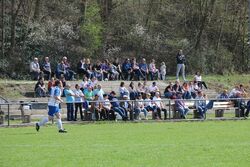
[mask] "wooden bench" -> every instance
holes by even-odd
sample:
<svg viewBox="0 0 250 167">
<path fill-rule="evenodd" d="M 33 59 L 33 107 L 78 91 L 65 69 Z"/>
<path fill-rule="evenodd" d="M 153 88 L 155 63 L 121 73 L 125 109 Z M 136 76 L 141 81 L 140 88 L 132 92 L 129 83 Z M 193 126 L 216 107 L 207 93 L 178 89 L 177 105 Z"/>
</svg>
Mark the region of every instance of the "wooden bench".
<svg viewBox="0 0 250 167">
<path fill-rule="evenodd" d="M 224 115 L 224 111 L 227 110 L 235 110 L 235 111 L 239 108 L 235 107 L 234 106 L 234 102 L 230 101 L 215 101 L 213 107 L 213 108 L 215 111 L 215 117 L 223 117 Z"/>
</svg>

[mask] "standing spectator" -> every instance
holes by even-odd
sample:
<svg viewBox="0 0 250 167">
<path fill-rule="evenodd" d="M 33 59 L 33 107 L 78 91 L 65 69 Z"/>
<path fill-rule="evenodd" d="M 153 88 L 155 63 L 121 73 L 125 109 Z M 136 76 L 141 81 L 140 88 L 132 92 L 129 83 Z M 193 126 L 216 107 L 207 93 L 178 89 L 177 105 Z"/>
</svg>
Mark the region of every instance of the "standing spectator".
<svg viewBox="0 0 250 167">
<path fill-rule="evenodd" d="M 175 106 L 177 111 L 181 114 L 181 118 L 185 119 L 186 118 L 186 114 L 187 114 L 189 110 L 187 106 L 185 104 L 184 100 L 182 99 L 182 95 L 183 96 L 181 92 L 177 92 L 177 100 L 175 102 Z"/>
<path fill-rule="evenodd" d="M 197 82 L 200 89 L 202 89 L 202 84 L 207 90 L 207 86 L 205 82 L 203 80 L 202 82 L 202 77 L 200 73 L 201 72 L 196 72 L 194 77 L 194 81 L 196 81 Z"/>
<path fill-rule="evenodd" d="M 159 74 L 157 73 L 159 72 L 157 68 L 156 69 L 155 61 L 156 60 L 152 59 L 150 64 L 149 65 L 149 72 L 150 78 L 152 81 L 156 79 L 158 79 Z"/>
<path fill-rule="evenodd" d="M 74 99 L 75 94 L 74 93 L 71 89 L 71 85 L 69 84 L 67 84 L 64 90 L 65 97 L 66 97 L 67 113 L 67 121 L 77 121 L 74 118 L 74 105 L 75 97 Z"/>
<path fill-rule="evenodd" d="M 77 116 L 78 108 L 80 112 L 80 117 L 82 121 L 83 119 L 83 112 L 82 107 L 84 95 L 82 91 L 80 90 L 80 86 L 77 84 L 76 83 L 74 92 L 75 96 L 75 118 L 73 119 L 77 120 Z"/>
<path fill-rule="evenodd" d="M 141 63 L 139 65 L 141 71 L 141 75 L 144 81 L 147 80 L 148 72 L 149 74 L 148 66 L 146 62 L 146 60 L 147 59 L 143 58 Z"/>
<path fill-rule="evenodd" d="M 30 64 L 30 70 L 31 76 L 33 80 L 38 80 L 40 76 L 41 72 L 40 70 L 40 66 L 38 60 L 38 59 L 36 56 L 34 59 Z"/>
<path fill-rule="evenodd" d="M 184 81 L 186 81 L 185 74 L 185 60 L 186 62 L 185 58 L 185 54 L 184 56 L 182 49 L 181 51 L 180 49 L 176 57 L 177 63 L 177 64 L 176 79 L 179 80 L 179 74 L 182 69 L 182 76 Z"/>
<path fill-rule="evenodd" d="M 49 61 L 49 57 L 45 57 L 45 59 L 43 60 L 45 60 L 42 66 L 42 71 L 43 69 L 44 76 L 46 80 L 50 80 L 52 74 L 51 73 L 51 66 Z"/>
<path fill-rule="evenodd" d="M 46 97 L 46 90 L 44 80 L 44 78 L 39 78 L 39 79 L 35 86 L 35 93 L 36 97 Z"/>
<path fill-rule="evenodd" d="M 166 78 L 166 67 L 165 62 L 163 62 L 161 63 L 160 72 L 160 77 L 162 81 L 163 79 L 163 82 Z"/>
</svg>

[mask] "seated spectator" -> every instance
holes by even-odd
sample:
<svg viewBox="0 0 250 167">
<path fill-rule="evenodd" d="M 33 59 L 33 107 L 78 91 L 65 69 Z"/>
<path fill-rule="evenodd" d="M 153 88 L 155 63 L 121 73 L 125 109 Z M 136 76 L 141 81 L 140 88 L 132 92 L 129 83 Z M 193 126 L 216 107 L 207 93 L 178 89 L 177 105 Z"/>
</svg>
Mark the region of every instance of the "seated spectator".
<svg viewBox="0 0 250 167">
<path fill-rule="evenodd" d="M 122 101 L 121 101 L 120 105 L 125 111 L 125 116 L 128 117 L 128 113 L 130 113 L 130 120 L 133 120 L 133 112 L 131 103 L 130 103 L 128 95 L 123 95 Z"/>
<path fill-rule="evenodd" d="M 101 108 L 101 103 L 100 103 L 98 95 L 96 94 L 93 99 L 93 103 L 92 101 L 90 110 L 92 114 L 92 120 L 97 121 L 100 119 L 99 113 L 100 115 L 102 111 Z M 103 116 L 103 113 L 102 114 Z"/>
<path fill-rule="evenodd" d="M 99 100 L 103 100 L 103 96 L 105 93 L 103 90 L 101 85 L 99 83 L 96 87 L 96 90 L 95 88 L 93 92 L 94 96 L 97 95 L 98 95 L 99 99 Z"/>
<path fill-rule="evenodd" d="M 148 112 L 152 111 L 153 113 L 153 106 L 152 101 L 150 97 L 152 96 L 150 95 L 152 94 L 148 93 L 147 92 L 146 97 L 144 101 L 144 104 L 145 108 Z"/>
<path fill-rule="evenodd" d="M 97 78 L 97 80 L 102 81 L 103 79 L 103 72 L 101 67 L 101 63 L 98 59 L 97 62 L 94 66 L 93 64 L 93 76 Z"/>
<path fill-rule="evenodd" d="M 223 90 L 223 91 L 218 97 L 218 99 L 228 99 L 229 98 L 228 91 L 227 90 Z"/>
<path fill-rule="evenodd" d="M 109 67 L 109 72 L 108 70 L 109 74 L 109 80 L 118 80 L 119 73 L 117 72 L 116 65 L 115 67 L 112 63 L 108 63 Z"/>
<path fill-rule="evenodd" d="M 160 68 L 160 79 L 164 81 L 166 78 L 166 67 L 165 62 L 162 62 Z"/>
<path fill-rule="evenodd" d="M 153 119 L 162 119 L 161 116 L 161 111 L 165 111 L 163 112 L 166 113 L 166 109 L 165 109 L 163 104 L 161 100 L 160 93 L 158 92 L 156 92 L 155 95 L 152 100 L 153 108 Z M 163 116 L 165 117 L 164 120 L 166 117 L 166 115 Z"/>
<path fill-rule="evenodd" d="M 247 94 L 246 90 L 245 90 L 243 85 L 241 83 L 239 86 L 239 90 L 243 97 L 245 97 Z"/>
<path fill-rule="evenodd" d="M 80 88 L 82 91 L 87 88 L 87 87 L 89 83 L 89 81 L 87 77 L 85 75 L 83 79 L 83 80 L 80 85 Z"/>
<path fill-rule="evenodd" d="M 46 97 L 46 90 L 44 82 L 44 78 L 40 78 L 36 84 L 35 87 L 35 93 L 36 97 Z"/>
<path fill-rule="evenodd" d="M 152 82 L 152 84 L 153 85 L 149 86 L 149 91 L 151 95 L 151 97 L 154 97 L 156 92 L 159 92 L 159 89 L 157 85 L 156 86 L 156 82 Z"/>
<path fill-rule="evenodd" d="M 85 75 L 86 75 L 86 70 L 84 65 L 85 63 L 85 58 L 82 58 L 77 64 L 77 73 L 82 76 Z"/>
<path fill-rule="evenodd" d="M 116 69 L 119 74 L 118 79 L 121 80 L 121 79 L 124 80 L 124 78 L 122 72 L 121 65 L 118 57 L 116 57 L 114 63 L 113 61 L 113 65 L 117 68 Z"/>
<path fill-rule="evenodd" d="M 165 88 L 164 92 L 164 96 L 167 98 L 171 99 L 175 99 L 176 97 L 176 93 L 173 88 L 173 84 L 170 82 L 168 86 Z"/>
<path fill-rule="evenodd" d="M 131 82 L 128 88 L 129 94 L 130 101 L 131 100 L 135 100 L 137 97 L 137 93 L 136 89 L 134 85 L 134 82 Z"/>
<path fill-rule="evenodd" d="M 127 88 L 126 89 L 125 84 L 126 83 L 122 82 L 121 81 L 119 89 L 120 97 L 120 98 L 124 97 L 122 96 L 125 95 L 129 96 L 129 92 Z"/>
<path fill-rule="evenodd" d="M 125 59 L 124 63 L 122 65 L 122 71 L 124 75 L 124 79 L 129 81 L 130 80 L 132 79 L 133 72 L 132 68 L 132 64 L 131 64 L 129 59 Z"/>
<path fill-rule="evenodd" d="M 245 115 L 246 118 L 249 117 L 250 105 L 250 99 L 247 103 L 247 107 L 246 105 L 247 109 Z"/>
<path fill-rule="evenodd" d="M 173 90 L 176 92 L 182 92 L 182 86 L 180 84 L 179 80 L 175 81 L 175 84 L 173 86 Z"/>
<path fill-rule="evenodd" d="M 235 107 L 239 108 L 240 112 L 239 110 L 240 114 L 239 112 L 240 117 L 245 117 L 246 114 L 249 115 L 247 114 L 249 113 L 245 113 L 245 111 L 247 108 L 247 104 L 246 104 L 244 99 L 243 98 L 243 94 L 242 96 L 241 92 L 238 92 L 234 95 L 236 96 L 232 96 L 229 98 L 234 98 L 233 103 L 234 101 L 234 107 Z"/>
<path fill-rule="evenodd" d="M 55 85 L 55 81 L 54 77 L 50 77 L 52 78 L 48 81 L 48 89 L 49 95 L 51 92 L 51 90 L 54 85 Z"/>
<path fill-rule="evenodd" d="M 45 57 L 45 59 L 43 60 L 45 60 L 42 66 L 42 71 L 43 69 L 44 76 L 46 80 L 50 80 L 52 74 L 51 73 L 51 66 L 49 61 L 49 57 Z"/>
<path fill-rule="evenodd" d="M 136 90 L 137 92 L 137 94 L 141 94 L 143 98 L 144 96 L 145 98 L 145 90 L 142 83 L 140 82 L 138 82 L 138 86 Z"/>
<path fill-rule="evenodd" d="M 197 82 L 200 89 L 202 89 L 202 84 L 207 90 L 207 86 L 205 82 L 203 80 L 202 82 L 202 77 L 200 73 L 201 72 L 196 72 L 194 77 L 194 81 L 196 81 Z"/>
<path fill-rule="evenodd" d="M 67 113 L 67 121 L 77 121 L 74 118 L 74 107 L 75 97 L 74 97 L 75 95 L 73 91 L 71 89 L 71 85 L 69 84 L 67 84 L 64 90 L 65 97 L 66 97 Z"/>
<path fill-rule="evenodd" d="M 127 120 L 128 118 L 126 116 L 126 112 L 120 105 L 120 103 L 116 97 L 116 94 L 113 90 L 110 94 L 111 107 L 112 105 L 111 109 L 118 113 L 122 118 L 123 120 Z"/>
<path fill-rule="evenodd" d="M 159 72 L 157 68 L 156 69 L 155 61 L 156 60 L 152 59 L 150 64 L 149 65 L 149 72 L 150 78 L 151 80 L 155 80 L 156 79 L 157 81 L 159 74 L 158 75 Z"/>
<path fill-rule="evenodd" d="M 145 82 L 145 79 L 146 81 L 148 77 L 147 77 L 149 73 L 148 66 L 146 62 L 146 60 L 147 59 L 143 58 L 141 64 L 140 62 L 139 67 L 141 72 L 141 76 Z"/>
<path fill-rule="evenodd" d="M 75 76 L 76 74 L 72 69 L 70 63 L 69 64 L 68 60 L 66 56 L 64 56 L 62 62 L 63 60 L 64 64 L 63 63 L 65 71 L 64 76 L 66 80 L 75 80 L 74 74 Z"/>
<path fill-rule="evenodd" d="M 131 78 L 132 79 L 133 79 L 135 75 L 135 80 L 138 80 L 139 82 L 141 74 L 141 69 L 140 71 L 139 65 L 136 61 L 136 58 L 133 58 L 132 61 L 132 68 L 133 74 Z"/>
<path fill-rule="evenodd" d="M 61 61 L 57 66 L 55 73 L 56 74 L 56 78 L 60 79 L 60 78 L 66 74 L 66 71 L 65 66 L 63 61 Z"/>
<path fill-rule="evenodd" d="M 40 66 L 38 60 L 38 58 L 36 57 L 33 59 L 35 60 L 30 63 L 30 68 L 31 78 L 34 80 L 38 80 L 41 75 Z"/>
<path fill-rule="evenodd" d="M 97 85 L 98 81 L 96 78 L 97 77 L 93 77 L 88 81 L 88 85 L 92 87 L 95 87 Z"/>
<path fill-rule="evenodd" d="M 194 82 L 191 81 L 189 82 L 191 95 L 193 99 L 195 99 L 199 90 L 198 84 L 195 80 Z"/>
<path fill-rule="evenodd" d="M 114 111 L 111 110 L 111 104 L 108 98 L 108 95 L 106 94 L 104 94 L 103 97 L 104 98 L 102 104 L 102 109 L 103 117 L 102 115 L 100 116 L 102 120 L 104 117 L 104 119 L 113 120 L 115 119 Z"/>
<path fill-rule="evenodd" d="M 144 100 L 142 99 L 142 95 L 140 94 L 138 94 L 138 98 L 136 99 L 135 106 L 135 119 L 137 120 L 141 120 L 140 115 L 141 112 L 145 113 L 144 114 L 144 116 L 146 120 L 148 119 L 147 116 L 147 111 L 145 107 L 144 106 Z"/>
<path fill-rule="evenodd" d="M 83 119 L 83 111 L 82 107 L 84 95 L 82 91 L 80 90 L 80 86 L 77 84 L 76 83 L 74 92 L 75 96 L 75 115 L 74 120 L 77 120 L 77 116 L 78 110 L 79 108 L 80 113 L 80 117 L 82 121 Z"/>
<path fill-rule="evenodd" d="M 147 81 L 144 81 L 143 84 L 143 88 L 145 91 L 145 93 L 150 93 L 149 88 L 148 84 L 147 86 Z"/>
<path fill-rule="evenodd" d="M 177 111 L 181 114 L 181 118 L 186 119 L 186 116 L 189 110 L 187 106 L 185 104 L 184 100 L 182 99 L 182 95 L 183 96 L 181 92 L 177 92 L 177 100 L 175 102 L 175 107 Z"/>
<path fill-rule="evenodd" d="M 88 79 L 91 79 L 93 76 L 93 72 L 91 63 L 89 58 L 87 58 L 84 63 L 85 75 Z"/>
<path fill-rule="evenodd" d="M 242 93 L 240 92 L 240 88 L 239 85 L 235 85 L 235 86 L 231 91 L 229 94 L 230 99 L 232 97 L 236 97 L 237 92 L 238 93 Z"/>
<path fill-rule="evenodd" d="M 191 90 L 188 82 L 184 82 L 182 88 L 183 95 L 183 99 L 191 99 L 192 98 L 191 94 Z"/>
<path fill-rule="evenodd" d="M 109 63 L 107 59 L 105 60 L 104 60 L 101 66 L 101 67 L 103 74 L 103 78 L 104 80 L 108 80 L 109 78 L 109 67 L 108 63 Z"/>
<path fill-rule="evenodd" d="M 200 115 L 201 120 L 202 119 L 205 119 L 206 118 L 205 115 L 208 109 L 212 109 L 213 107 L 213 102 L 212 100 L 207 103 L 209 104 L 206 104 L 206 99 L 205 99 L 202 91 L 198 91 L 198 93 L 196 99 L 195 104 L 194 104 L 196 108 Z"/>
</svg>

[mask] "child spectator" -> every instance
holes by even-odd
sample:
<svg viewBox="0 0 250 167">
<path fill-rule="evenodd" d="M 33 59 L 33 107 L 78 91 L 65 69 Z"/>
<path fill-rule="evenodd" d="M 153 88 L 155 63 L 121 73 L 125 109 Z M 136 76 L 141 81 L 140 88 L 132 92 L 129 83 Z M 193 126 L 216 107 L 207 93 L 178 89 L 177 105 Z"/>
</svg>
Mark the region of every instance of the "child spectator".
<svg viewBox="0 0 250 167">
<path fill-rule="evenodd" d="M 197 82 L 200 89 L 202 89 L 202 84 L 207 90 L 207 86 L 205 82 L 203 80 L 202 82 L 202 77 L 200 73 L 201 72 L 196 72 L 194 77 L 194 81 L 196 81 Z"/>
<path fill-rule="evenodd" d="M 165 62 L 162 62 L 160 68 L 160 77 L 162 81 L 163 79 L 163 82 L 166 78 L 166 67 Z"/>
</svg>

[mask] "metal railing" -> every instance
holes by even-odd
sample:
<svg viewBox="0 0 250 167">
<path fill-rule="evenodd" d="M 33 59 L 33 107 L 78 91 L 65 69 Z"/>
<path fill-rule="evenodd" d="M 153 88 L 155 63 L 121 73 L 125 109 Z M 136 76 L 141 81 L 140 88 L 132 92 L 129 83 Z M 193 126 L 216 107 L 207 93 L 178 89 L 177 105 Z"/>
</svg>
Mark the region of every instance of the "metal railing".
<svg viewBox="0 0 250 167">
<path fill-rule="evenodd" d="M 7 99 L 4 103 L 0 103 L 0 109 L 3 110 L 4 105 L 7 112 L 7 125 L 10 126 L 10 118 L 11 114 L 10 107 L 12 106 L 16 106 L 16 108 L 20 110 L 20 114 L 21 116 L 23 115 L 22 110 L 25 105 L 26 109 L 28 105 L 29 106 L 32 114 L 36 113 L 33 111 L 37 108 L 34 108 L 34 106 L 40 105 L 40 110 L 47 110 L 47 102 L 31 101 L 26 101 L 12 102 L 8 102 Z M 163 99 L 159 100 L 154 100 L 154 102 L 159 101 L 161 101 L 166 109 L 167 107 L 166 115 L 165 119 L 173 119 L 171 116 L 172 110 L 172 106 L 175 105 L 175 101 L 179 100 L 183 100 L 186 103 L 191 103 L 197 101 L 196 99 L 192 99 L 188 100 L 184 99 Z M 249 100 L 250 102 L 250 98 L 235 98 L 221 99 L 212 98 L 208 99 L 205 100 L 209 101 L 212 100 L 216 102 L 229 101 L 234 101 L 240 103 L 240 101 L 244 101 L 246 105 Z M 136 102 L 146 102 L 143 100 L 119 100 L 117 101 L 108 101 L 111 102 L 128 102 L 131 104 L 133 111 Z M 99 102 L 101 103 L 106 101 L 102 101 L 98 100 L 96 101 L 87 101 L 90 103 L 95 102 Z M 67 104 L 65 102 L 61 104 L 63 105 Z M 250 109 L 250 105 L 248 106 Z M 63 109 L 66 109 L 66 107 L 64 106 L 65 108 Z M 238 108 L 236 107 L 235 107 L 236 109 Z M 246 107 L 247 109 L 247 106 L 245 106 Z M 240 113 L 239 116 L 240 118 Z"/>
</svg>

